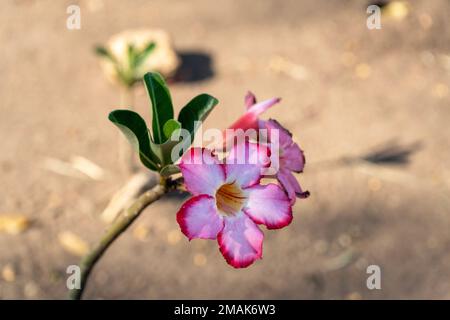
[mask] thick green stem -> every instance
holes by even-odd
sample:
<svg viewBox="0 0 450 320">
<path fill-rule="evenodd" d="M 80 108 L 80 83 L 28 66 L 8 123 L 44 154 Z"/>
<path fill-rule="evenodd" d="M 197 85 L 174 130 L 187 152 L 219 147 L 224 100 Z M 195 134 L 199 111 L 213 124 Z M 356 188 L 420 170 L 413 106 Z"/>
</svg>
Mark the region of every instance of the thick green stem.
<svg viewBox="0 0 450 320">
<path fill-rule="evenodd" d="M 80 289 L 73 289 L 70 293 L 70 298 L 73 300 L 80 300 L 91 272 L 96 263 L 102 256 L 108 248 L 120 234 L 124 232 L 146 207 L 157 200 L 163 195 L 168 192 L 168 188 L 164 180 L 160 184 L 142 194 L 111 226 L 94 249 L 83 258 L 80 265 L 81 271 Z"/>
</svg>

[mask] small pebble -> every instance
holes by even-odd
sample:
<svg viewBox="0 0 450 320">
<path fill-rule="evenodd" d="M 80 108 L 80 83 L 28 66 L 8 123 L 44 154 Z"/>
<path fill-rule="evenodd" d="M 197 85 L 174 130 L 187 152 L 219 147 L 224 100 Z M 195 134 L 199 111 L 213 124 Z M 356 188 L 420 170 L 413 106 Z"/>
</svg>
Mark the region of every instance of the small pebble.
<svg viewBox="0 0 450 320">
<path fill-rule="evenodd" d="M 170 245 L 176 245 L 181 239 L 182 238 L 181 231 L 177 229 L 173 230 L 171 230 L 167 235 L 167 240 Z"/>
<path fill-rule="evenodd" d="M 4 232 L 8 234 L 15 235 L 22 233 L 30 227 L 30 220 L 26 217 L 22 215 L 12 214 L 0 214 L 0 232 Z"/>
<path fill-rule="evenodd" d="M 133 236 L 137 239 L 144 242 L 145 241 L 148 239 L 149 231 L 149 230 L 146 226 L 142 225 L 138 225 L 134 228 L 133 232 Z"/>
<path fill-rule="evenodd" d="M 63 248 L 63 249 L 72 254 L 76 256 L 84 256 L 89 250 L 89 245 L 82 239 L 71 231 L 65 231 L 58 234 L 58 239 L 60 244 Z"/>
<path fill-rule="evenodd" d="M 2 278 L 7 282 L 14 282 L 16 278 L 16 273 L 12 265 L 8 264 L 2 268 Z"/>
<path fill-rule="evenodd" d="M 441 99 L 447 96 L 449 92 L 449 89 L 447 85 L 443 83 L 438 83 L 433 87 L 432 92 L 433 96 Z"/>
<path fill-rule="evenodd" d="M 358 292 L 354 292 L 347 294 L 346 299 L 349 300 L 360 300 L 362 299 L 362 295 Z"/>
<path fill-rule="evenodd" d="M 26 298 L 32 299 L 36 298 L 39 294 L 40 290 L 38 286 L 34 282 L 30 282 L 26 284 L 24 288 L 24 294 Z"/>
<path fill-rule="evenodd" d="M 391 1 L 385 6 L 384 6 L 382 11 L 383 15 L 390 17 L 396 20 L 402 20 L 409 15 L 409 6 L 408 2 L 404 1 Z"/>
<path fill-rule="evenodd" d="M 205 255 L 200 253 L 196 253 L 198 254 L 195 254 L 193 259 L 194 265 L 199 266 L 197 267 L 202 267 L 206 265 L 207 261 L 207 259 Z"/>
<path fill-rule="evenodd" d="M 369 78 L 372 72 L 371 66 L 365 63 L 359 63 L 355 68 L 355 76 L 361 79 L 365 79 Z"/>
</svg>

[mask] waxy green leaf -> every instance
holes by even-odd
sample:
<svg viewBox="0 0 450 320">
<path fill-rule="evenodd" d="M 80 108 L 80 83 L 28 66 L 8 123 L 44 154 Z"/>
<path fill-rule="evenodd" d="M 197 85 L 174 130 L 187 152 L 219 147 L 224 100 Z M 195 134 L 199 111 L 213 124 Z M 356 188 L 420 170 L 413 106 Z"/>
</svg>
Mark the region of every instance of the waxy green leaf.
<svg viewBox="0 0 450 320">
<path fill-rule="evenodd" d="M 217 99 L 207 94 L 200 94 L 191 100 L 179 113 L 178 120 L 181 124 L 182 128 L 188 130 L 191 136 L 191 144 L 194 139 L 195 132 L 198 128 L 198 125 L 196 128 L 195 123 L 197 121 L 204 121 L 209 114 L 212 110 L 218 103 Z"/>
<path fill-rule="evenodd" d="M 170 119 L 164 124 L 163 131 L 166 139 L 170 139 L 174 131 L 181 128 L 181 123 L 176 120 L 172 119 Z"/>
<path fill-rule="evenodd" d="M 173 119 L 174 114 L 173 111 L 173 107 L 171 97 L 169 91 L 165 82 L 161 75 L 157 73 L 147 73 L 144 77 L 144 83 L 151 101 L 153 114 L 152 125 L 153 139 L 156 144 L 162 144 L 167 140 L 163 132 L 164 125 L 168 120 Z"/>
<path fill-rule="evenodd" d="M 122 131 L 134 149 L 138 152 L 141 162 L 148 168 L 152 170 L 158 170 L 158 159 L 151 149 L 150 142 L 149 133 L 145 122 L 140 115 L 135 112 L 128 110 L 115 110 L 110 113 L 108 118 Z"/>
<path fill-rule="evenodd" d="M 169 139 L 167 141 L 161 144 L 157 144 L 151 141 L 150 142 L 150 146 L 153 153 L 158 157 L 159 161 L 163 167 L 167 165 L 171 164 L 177 160 L 178 160 L 179 156 L 178 155 L 173 158 L 172 157 L 172 149 L 181 141 L 177 140 L 173 140 Z"/>
</svg>

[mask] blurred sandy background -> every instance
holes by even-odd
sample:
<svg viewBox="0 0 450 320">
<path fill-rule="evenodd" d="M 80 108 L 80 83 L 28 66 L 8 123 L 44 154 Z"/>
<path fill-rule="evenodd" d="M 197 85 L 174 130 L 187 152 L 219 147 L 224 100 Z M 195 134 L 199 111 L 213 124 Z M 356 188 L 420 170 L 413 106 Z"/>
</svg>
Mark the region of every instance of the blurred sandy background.
<svg viewBox="0 0 450 320">
<path fill-rule="evenodd" d="M 80 260 L 61 244 L 61 234 L 70 232 L 91 246 L 95 243 L 106 226 L 98 217 L 112 194 L 125 180 L 117 173 L 117 130 L 107 119 L 107 114 L 118 105 L 119 91 L 105 80 L 93 51 L 94 45 L 105 42 L 111 35 L 129 28 L 162 27 L 173 36 L 176 49 L 189 58 L 187 63 L 193 75 L 191 79 L 171 84 L 172 95 L 177 112 L 195 94 L 206 92 L 217 97 L 221 102 L 204 126 L 224 128 L 243 112 L 243 95 L 250 89 L 261 99 L 280 95 L 284 101 L 265 115 L 277 119 L 291 130 L 306 153 L 307 167 L 299 182 L 313 194 L 308 200 L 296 202 L 294 222 L 286 229 L 265 232 L 264 259 L 243 270 L 235 270 L 227 265 L 219 252 L 215 241 L 187 241 L 179 231 L 174 215 L 184 199 L 177 195 L 169 196 L 148 208 L 129 230 L 112 247 L 97 266 L 86 292 L 85 298 L 261 298 L 294 299 L 450 298 L 450 152 L 450 22 L 450 4 L 447 0 L 410 1 L 409 10 L 404 18 L 382 16 L 382 30 L 367 30 L 366 23 L 368 2 L 352 0 L 292 1 L 259 0 L 255 1 L 112 1 L 108 0 L 61 1 L 3 0 L 0 15 L 0 111 L 0 184 L 0 217 L 22 217 L 31 220 L 29 227 L 19 233 L 0 231 L 0 298 L 63 299 L 67 296 L 65 267 Z M 366 163 L 334 167 L 333 159 L 365 154 L 392 141 L 407 149 L 412 145 L 408 163 L 381 165 Z M 49 169 L 49 159 L 69 162 L 76 156 L 84 157 L 99 165 L 106 173 L 102 180 L 59 174 Z M 380 265 L 382 272 L 382 291 L 366 289 L 366 267 L 371 264 Z M 66 9 L 71 3 L 81 6 L 81 30 L 67 30 Z M 149 120 L 149 102 L 143 89 L 138 88 L 135 107 Z"/>
</svg>

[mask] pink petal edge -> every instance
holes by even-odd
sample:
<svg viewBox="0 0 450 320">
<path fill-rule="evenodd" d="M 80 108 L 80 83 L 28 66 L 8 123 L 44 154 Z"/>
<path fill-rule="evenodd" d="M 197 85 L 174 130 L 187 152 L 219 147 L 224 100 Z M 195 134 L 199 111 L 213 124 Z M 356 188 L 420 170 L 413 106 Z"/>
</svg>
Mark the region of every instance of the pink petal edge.
<svg viewBox="0 0 450 320">
<path fill-rule="evenodd" d="M 199 195 L 191 198 L 184 203 L 178 212 L 176 218 L 183 234 L 184 234 L 188 237 L 189 241 L 193 239 L 216 239 L 219 232 L 223 229 L 224 225 L 223 219 L 217 212 L 215 202 L 215 198 L 208 195 Z"/>
<path fill-rule="evenodd" d="M 245 189 L 248 193 L 248 200 L 246 205 L 244 211 L 256 224 L 264 224 L 269 229 L 279 229 L 289 225 L 293 221 L 292 204 L 291 200 L 280 186 L 276 184 L 271 183 L 266 185 L 258 185 Z"/>
<path fill-rule="evenodd" d="M 245 214 L 242 212 L 234 217 L 229 217 L 224 219 L 225 221 L 223 230 L 218 234 L 217 238 L 219 246 L 219 249 L 227 262 L 229 264 L 235 268 L 243 268 L 247 267 L 257 260 L 262 258 L 262 247 L 264 235 L 257 225 Z"/>
</svg>

